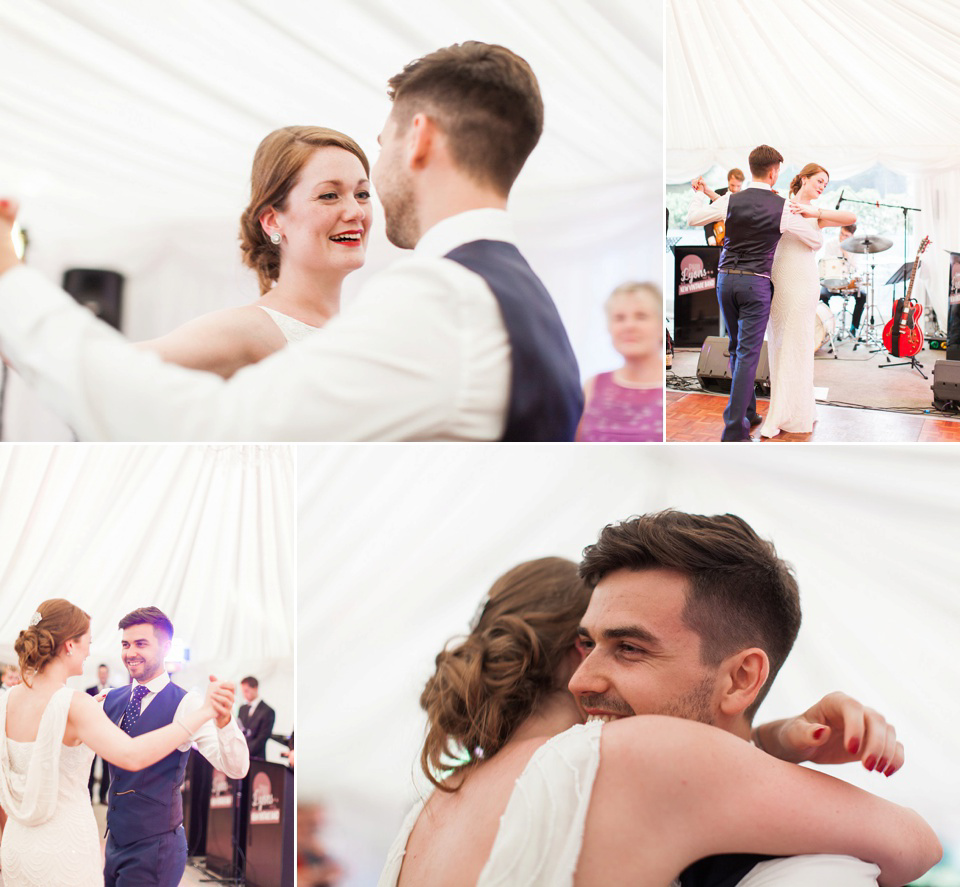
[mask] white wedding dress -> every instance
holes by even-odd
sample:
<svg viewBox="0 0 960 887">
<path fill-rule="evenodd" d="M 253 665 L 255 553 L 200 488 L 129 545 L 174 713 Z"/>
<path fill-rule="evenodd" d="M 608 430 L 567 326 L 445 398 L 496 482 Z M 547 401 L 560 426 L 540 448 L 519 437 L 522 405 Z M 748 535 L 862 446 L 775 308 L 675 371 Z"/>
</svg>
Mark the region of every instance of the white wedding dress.
<svg viewBox="0 0 960 887">
<path fill-rule="evenodd" d="M 0 863 L 4 887 L 102 887 L 104 882 L 98 831 L 87 787 L 94 752 L 84 745 L 69 747 L 62 744 L 67 717 L 74 690 L 64 687 L 53 694 L 42 716 L 36 741 L 19 743 L 6 736 L 6 708 L 9 692 L 0 694 L 0 801 L 8 816 L 0 847 Z"/>
<path fill-rule="evenodd" d="M 771 388 L 770 405 L 760 432 L 763 437 L 773 437 L 781 432 L 804 433 L 812 431 L 816 413 L 814 390 L 814 348 L 816 307 L 819 300 L 820 284 L 815 256 L 819 247 L 812 249 L 791 234 L 785 233 L 779 241 L 772 267 L 773 295 L 767 332 Z M 816 219 L 805 219 L 818 234 L 821 245 L 823 239 Z"/>
</svg>

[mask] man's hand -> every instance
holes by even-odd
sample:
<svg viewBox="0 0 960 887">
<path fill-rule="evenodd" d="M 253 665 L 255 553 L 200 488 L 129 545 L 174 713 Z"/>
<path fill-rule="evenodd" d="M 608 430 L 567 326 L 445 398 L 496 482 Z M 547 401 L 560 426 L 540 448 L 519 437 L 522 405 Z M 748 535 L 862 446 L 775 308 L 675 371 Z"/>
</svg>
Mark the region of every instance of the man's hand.
<svg viewBox="0 0 960 887">
<path fill-rule="evenodd" d="M 226 727 L 232 719 L 232 711 L 235 695 L 235 684 L 231 682 L 220 681 L 213 675 L 209 675 L 210 684 L 207 689 L 206 701 L 213 709 L 216 725 L 221 728 Z"/>
<path fill-rule="evenodd" d="M 12 229 L 19 207 L 15 200 L 0 197 L 0 274 L 14 267 L 19 264 L 12 238 Z"/>
<path fill-rule="evenodd" d="M 775 757 L 795 763 L 809 761 L 820 764 L 836 764 L 860 761 L 867 770 L 881 772 L 888 777 L 901 768 L 904 762 L 903 744 L 897 741 L 895 731 L 878 712 L 868 708 L 846 694 L 835 692 L 826 696 L 800 716 L 759 726 L 754 731 L 754 738 L 759 747 Z"/>
</svg>

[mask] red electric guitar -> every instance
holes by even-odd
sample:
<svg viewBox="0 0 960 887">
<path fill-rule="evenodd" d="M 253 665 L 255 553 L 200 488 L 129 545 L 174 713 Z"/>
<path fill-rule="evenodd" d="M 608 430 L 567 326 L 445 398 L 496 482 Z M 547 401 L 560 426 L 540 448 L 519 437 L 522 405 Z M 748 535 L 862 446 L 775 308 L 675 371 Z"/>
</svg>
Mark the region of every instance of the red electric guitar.
<svg viewBox="0 0 960 887">
<path fill-rule="evenodd" d="M 914 282 L 920 263 L 920 257 L 930 243 L 930 237 L 924 237 L 920 244 L 914 264 L 906 296 L 895 300 L 893 307 L 893 317 L 885 326 L 882 335 L 882 342 L 885 349 L 892 355 L 899 358 L 911 358 L 921 350 L 925 337 L 917 324 L 924 310 L 921 305 L 911 298 Z"/>
</svg>

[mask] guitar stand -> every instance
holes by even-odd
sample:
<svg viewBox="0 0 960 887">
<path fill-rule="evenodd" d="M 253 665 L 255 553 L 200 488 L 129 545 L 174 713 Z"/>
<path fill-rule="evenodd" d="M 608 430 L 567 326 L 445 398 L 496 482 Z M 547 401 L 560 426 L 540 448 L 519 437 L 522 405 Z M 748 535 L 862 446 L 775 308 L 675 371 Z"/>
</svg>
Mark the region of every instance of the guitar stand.
<svg viewBox="0 0 960 887">
<path fill-rule="evenodd" d="M 921 365 L 914 355 L 908 360 L 891 364 L 889 354 L 887 358 L 887 363 L 879 364 L 877 368 L 887 368 L 899 366 L 909 366 L 916 370 L 924 380 L 928 379 L 928 377 L 923 371 L 923 365 Z"/>
</svg>

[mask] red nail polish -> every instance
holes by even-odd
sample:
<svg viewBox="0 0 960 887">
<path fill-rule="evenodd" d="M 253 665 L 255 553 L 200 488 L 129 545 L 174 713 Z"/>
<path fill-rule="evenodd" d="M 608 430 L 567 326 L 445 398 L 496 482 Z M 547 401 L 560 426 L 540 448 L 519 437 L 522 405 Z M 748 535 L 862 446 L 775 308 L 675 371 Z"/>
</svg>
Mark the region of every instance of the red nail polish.
<svg viewBox="0 0 960 887">
<path fill-rule="evenodd" d="M 895 771 L 895 767 L 893 765 L 889 765 L 891 766 L 886 770 L 884 774 L 886 777 L 890 777 Z"/>
<path fill-rule="evenodd" d="M 887 766 L 887 762 L 886 759 L 880 759 L 877 765 L 876 769 L 881 772 L 885 770 Z"/>
<path fill-rule="evenodd" d="M 866 760 L 864 763 L 866 769 L 871 771 L 875 769 L 876 757 L 871 755 Z"/>
<path fill-rule="evenodd" d="M 821 738 L 824 732 L 825 728 L 821 727 L 815 730 L 813 736 L 815 740 Z"/>
<path fill-rule="evenodd" d="M 850 754 L 856 754 L 859 748 L 859 738 L 853 738 L 849 743 L 848 747 Z"/>
</svg>

